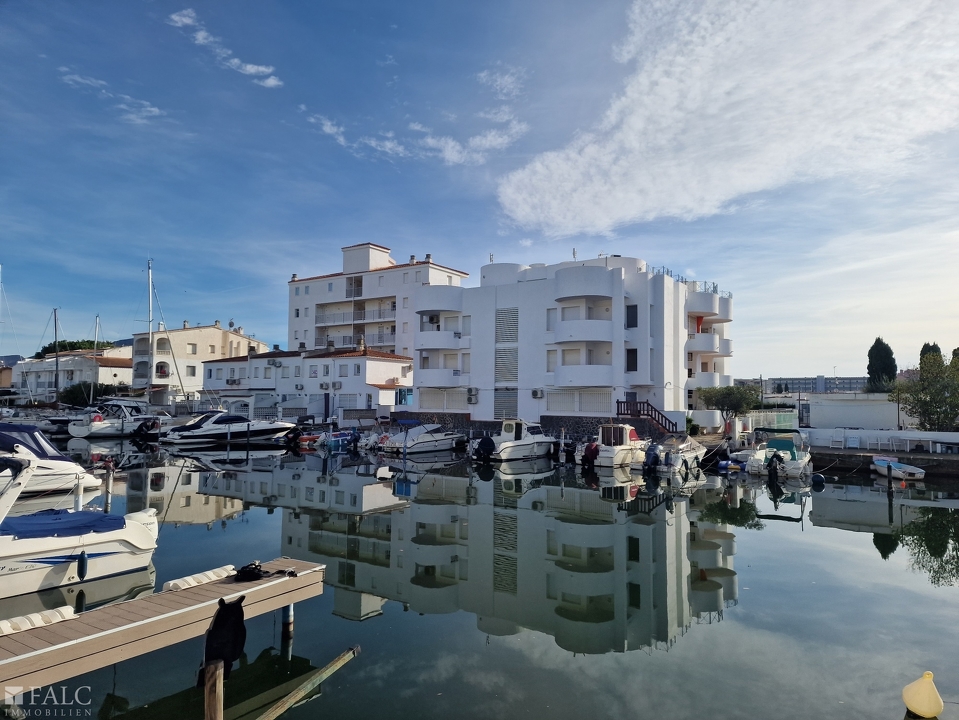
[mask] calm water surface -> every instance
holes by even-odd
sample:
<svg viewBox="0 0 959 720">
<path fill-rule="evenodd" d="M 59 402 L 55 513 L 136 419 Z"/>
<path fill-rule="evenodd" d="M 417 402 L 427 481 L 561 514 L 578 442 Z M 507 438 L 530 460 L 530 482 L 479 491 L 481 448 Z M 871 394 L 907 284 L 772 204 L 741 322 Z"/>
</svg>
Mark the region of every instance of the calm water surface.
<svg viewBox="0 0 959 720">
<path fill-rule="evenodd" d="M 534 717 L 741 718 L 770 717 L 901 718 L 901 688 L 930 668 L 945 701 L 959 701 L 959 631 L 956 624 L 959 522 L 952 517 L 959 502 L 934 493 L 896 492 L 890 509 L 886 493 L 867 478 L 847 478 L 816 493 L 788 485 L 777 504 L 759 482 L 693 481 L 669 504 L 646 500 L 631 512 L 570 473 L 530 464 L 472 478 L 463 465 L 441 471 L 423 462 L 398 481 L 373 463 L 343 466 L 343 459 L 233 456 L 229 465 L 216 453 L 195 459 L 157 458 L 117 476 L 112 513 L 155 506 L 163 522 L 154 559 L 157 589 L 167 580 L 216 567 L 287 555 L 328 565 L 325 594 L 297 605 L 293 654 L 318 668 L 357 643 L 363 652 L 323 686 L 322 696 L 289 712 L 288 717 Z M 91 686 L 102 718 L 154 704 L 193 685 L 202 653 L 201 638 L 74 679 L 70 684 Z M 247 655 L 251 660 L 279 643 L 279 613 L 248 619 Z M 618 475 L 598 478 L 607 495 L 628 490 L 642 479 Z"/>
</svg>

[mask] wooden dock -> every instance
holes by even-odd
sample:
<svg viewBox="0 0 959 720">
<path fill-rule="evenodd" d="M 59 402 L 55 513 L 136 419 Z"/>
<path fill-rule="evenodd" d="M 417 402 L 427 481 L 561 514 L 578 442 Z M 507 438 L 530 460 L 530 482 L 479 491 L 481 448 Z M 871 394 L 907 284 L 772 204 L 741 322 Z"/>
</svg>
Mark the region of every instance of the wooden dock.
<svg viewBox="0 0 959 720">
<path fill-rule="evenodd" d="M 228 602 L 245 594 L 243 605 L 245 617 L 249 618 L 276 610 L 322 593 L 325 566 L 293 559 L 282 558 L 263 564 L 263 570 L 274 574 L 252 582 L 235 582 L 232 577 L 177 591 L 167 591 L 85 612 L 72 619 L 0 637 L 0 687 L 39 687 L 61 682 L 70 678 L 204 634 L 208 629 L 221 597 Z M 296 576 L 286 574 L 291 569 Z"/>
</svg>

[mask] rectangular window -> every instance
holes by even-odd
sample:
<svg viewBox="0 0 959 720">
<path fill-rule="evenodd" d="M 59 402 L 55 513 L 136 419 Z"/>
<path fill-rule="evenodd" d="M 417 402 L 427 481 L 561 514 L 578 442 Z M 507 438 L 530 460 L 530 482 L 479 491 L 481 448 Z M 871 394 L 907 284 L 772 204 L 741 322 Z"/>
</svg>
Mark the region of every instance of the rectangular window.
<svg viewBox="0 0 959 720">
<path fill-rule="evenodd" d="M 195 343 L 188 343 L 187 348 L 188 346 L 188 354 L 196 355 L 197 353 L 197 344 Z"/>
<path fill-rule="evenodd" d="M 309 376 L 312 380 L 318 377 L 318 365 L 309 365 Z"/>
<path fill-rule="evenodd" d="M 348 375 L 348 371 L 349 369 L 347 364 L 341 364 L 339 367 L 339 377 L 347 377 Z"/>
<path fill-rule="evenodd" d="M 209 345 L 209 353 L 211 354 L 215 354 L 216 352 L 215 345 Z"/>
<path fill-rule="evenodd" d="M 458 369 L 458 354 L 454 353 L 444 353 L 443 358 L 443 369 Z"/>
<path fill-rule="evenodd" d="M 346 298 L 357 298 L 363 296 L 363 280 L 362 276 L 358 276 L 354 277 L 346 277 Z"/>
<path fill-rule="evenodd" d="M 230 379 L 235 378 L 236 372 L 236 368 L 232 367 L 230 368 L 229 369 L 229 375 Z"/>
<path fill-rule="evenodd" d="M 212 368 L 208 368 L 206 372 L 206 378 L 208 379 L 212 379 L 212 377 L 213 373 Z"/>
<path fill-rule="evenodd" d="M 421 271 L 417 270 L 415 273 L 415 282 L 421 282 Z"/>
<path fill-rule="evenodd" d="M 356 507 L 358 503 L 358 496 L 355 494 L 350 493 L 350 506 L 352 507 Z"/>
<path fill-rule="evenodd" d="M 628 372 L 636 372 L 638 369 L 638 350 L 633 348 L 626 348 L 625 371 Z"/>
<path fill-rule="evenodd" d="M 307 285 L 305 286 L 304 287 L 304 294 L 307 295 L 309 294 L 310 287 L 311 286 Z"/>
<path fill-rule="evenodd" d="M 546 312 L 546 331 L 554 331 L 556 322 L 557 310 L 556 308 L 548 308 Z"/>
<path fill-rule="evenodd" d="M 334 503 L 342 505 L 345 501 L 345 491 L 336 490 L 334 496 Z"/>
<path fill-rule="evenodd" d="M 628 583 L 628 602 L 630 607 L 639 609 L 641 606 L 641 585 L 634 583 Z"/>
<path fill-rule="evenodd" d="M 382 276 L 378 276 L 378 285 L 379 287 L 383 287 L 384 283 L 384 276 L 380 275 Z"/>
<path fill-rule="evenodd" d="M 408 333 L 409 327 L 409 323 L 407 322 L 403 322 L 402 327 L 402 332 L 404 333 Z"/>
<path fill-rule="evenodd" d="M 581 353 L 580 349 L 564 349 L 562 352 L 562 365 L 566 366 L 581 365 Z"/>
<path fill-rule="evenodd" d="M 323 368 L 323 376 L 327 378 L 330 374 L 330 365 L 324 363 Z"/>
<path fill-rule="evenodd" d="M 298 377 L 297 378 L 301 376 L 301 370 L 300 366 L 294 366 L 294 377 Z"/>
<path fill-rule="evenodd" d="M 640 547 L 639 538 L 631 536 L 627 538 L 627 560 L 630 562 L 640 562 Z"/>
<path fill-rule="evenodd" d="M 186 375 L 189 377 L 195 377 L 196 375 L 196 366 L 192 365 L 187 365 L 186 368 Z"/>
<path fill-rule="evenodd" d="M 300 292 L 300 290 L 299 286 L 296 286 L 295 289 L 295 295 L 298 296 L 299 296 Z"/>
<path fill-rule="evenodd" d="M 454 315 L 443 317 L 443 327 L 444 331 L 459 332 L 459 317 Z"/>
<path fill-rule="evenodd" d="M 404 297 L 402 301 L 402 305 L 403 309 L 408 308 L 409 303 L 409 299 L 408 297 Z"/>
<path fill-rule="evenodd" d="M 654 337 L 654 306 L 650 304 L 649 313 L 649 321 L 650 337 Z"/>
<path fill-rule="evenodd" d="M 271 379 L 272 377 L 272 368 L 270 367 L 265 367 L 264 370 L 264 379 Z"/>
<path fill-rule="evenodd" d="M 461 333 L 463 337 L 467 337 L 471 335 L 471 315 L 464 315 L 462 318 L 462 326 Z"/>
<path fill-rule="evenodd" d="M 561 309 L 561 319 L 564 321 L 572 321 L 580 319 L 581 309 L 579 306 L 568 306 Z"/>
<path fill-rule="evenodd" d="M 359 363 L 355 363 L 354 365 L 353 372 L 354 376 L 358 376 L 361 375 L 361 364 Z"/>
<path fill-rule="evenodd" d="M 553 349 L 551 350 L 547 350 L 546 355 L 546 372 L 554 372 L 555 370 L 557 358 L 557 350 Z"/>
<path fill-rule="evenodd" d="M 638 326 L 638 305 L 626 305 L 626 328 L 634 328 Z"/>
<path fill-rule="evenodd" d="M 284 378 L 289 378 L 290 376 L 290 368 L 288 365 L 284 365 L 281 369 L 281 377 Z"/>
<path fill-rule="evenodd" d="M 503 309 L 497 309 L 495 313 L 495 343 L 518 343 L 518 308 L 505 308 Z"/>
<path fill-rule="evenodd" d="M 403 276 L 403 282 L 404 284 L 408 284 L 409 280 L 409 273 L 404 271 Z"/>
<path fill-rule="evenodd" d="M 305 317 L 309 316 L 309 312 L 310 308 L 308 307 L 304 307 L 303 312 L 303 316 Z"/>
<path fill-rule="evenodd" d="M 298 318 L 300 317 L 300 311 L 298 307 L 296 310 L 295 308 L 295 317 Z"/>
<path fill-rule="evenodd" d="M 298 331 L 294 331 L 294 339 L 298 339 L 299 337 L 299 331 L 297 330 Z"/>
<path fill-rule="evenodd" d="M 216 379 L 223 379 L 223 369 L 221 368 L 217 368 L 216 371 Z"/>
<path fill-rule="evenodd" d="M 494 378 L 494 382 L 518 382 L 518 347 L 498 347 L 495 349 Z"/>
<path fill-rule="evenodd" d="M 239 370 L 239 377 L 242 379 L 247 377 L 247 368 L 242 366 Z"/>
<path fill-rule="evenodd" d="M 467 374 L 471 372 L 471 357 L 470 353 L 462 353 L 462 362 L 461 373 Z"/>
<path fill-rule="evenodd" d="M 328 285 L 328 292 L 333 292 L 333 282 L 329 282 Z"/>
<path fill-rule="evenodd" d="M 256 365 L 253 369 L 253 377 L 255 378 L 259 378 L 260 376 L 260 368 Z"/>
</svg>

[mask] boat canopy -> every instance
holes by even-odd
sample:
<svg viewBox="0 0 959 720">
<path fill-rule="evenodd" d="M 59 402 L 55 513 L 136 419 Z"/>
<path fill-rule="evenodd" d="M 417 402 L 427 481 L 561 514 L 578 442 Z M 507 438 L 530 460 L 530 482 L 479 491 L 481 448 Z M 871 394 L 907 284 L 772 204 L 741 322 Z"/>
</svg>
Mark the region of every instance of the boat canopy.
<svg viewBox="0 0 959 720">
<path fill-rule="evenodd" d="M 425 434 L 429 434 L 441 429 L 441 425 L 437 424 L 429 424 L 423 425 L 416 426 L 403 433 L 404 436 L 407 441 L 417 438 Z"/>
<path fill-rule="evenodd" d="M 18 444 L 26 448 L 39 458 L 50 460 L 61 460 L 69 462 L 69 458 L 65 457 L 36 426 L 4 423 L 0 428 L 0 452 L 13 453 L 14 445 Z"/>
<path fill-rule="evenodd" d="M 125 520 L 122 516 L 108 515 L 104 513 L 87 511 L 75 512 L 63 509 L 51 509 L 23 516 L 5 518 L 0 525 L 0 535 L 11 535 L 22 538 L 63 537 L 108 532 L 125 528 Z M 41 559 L 35 562 L 45 562 Z"/>
<path fill-rule="evenodd" d="M 208 412 L 191 422 L 177 427 L 171 428 L 170 433 L 180 433 L 187 432 L 199 429 L 205 426 L 210 419 L 222 413 L 220 412 Z"/>
</svg>

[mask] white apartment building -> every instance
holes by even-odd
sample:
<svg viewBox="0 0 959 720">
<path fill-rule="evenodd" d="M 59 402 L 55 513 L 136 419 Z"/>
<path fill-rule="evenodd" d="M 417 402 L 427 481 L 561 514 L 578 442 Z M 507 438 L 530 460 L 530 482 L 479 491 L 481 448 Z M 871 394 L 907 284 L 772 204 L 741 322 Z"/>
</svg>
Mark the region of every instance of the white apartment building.
<svg viewBox="0 0 959 720">
<path fill-rule="evenodd" d="M 509 417 L 568 423 L 567 418 L 616 416 L 618 401 L 646 401 L 682 428 L 688 412 L 704 428 L 718 428 L 722 419 L 717 411 L 695 410 L 697 388 L 732 385 L 728 364 L 733 351 L 727 328 L 732 318 L 732 297 L 712 284 L 676 278 L 666 268 L 651 268 L 641 259 L 613 255 L 585 261 L 527 265 L 500 263 L 483 266 L 479 288 L 436 283 L 416 285 L 411 301 L 417 317 L 413 342 L 417 412 L 469 413 L 471 420 L 493 420 Z"/>
<path fill-rule="evenodd" d="M 112 385 L 131 385 L 133 372 L 130 346 L 98 349 L 95 353 L 91 350 L 82 350 L 60 353 L 58 361 L 53 354 L 40 359 L 29 358 L 19 361 L 14 367 L 12 373 L 13 389 L 18 391 L 20 402 L 52 402 L 56 400 L 56 387 L 62 390 L 81 382 Z M 59 384 L 56 376 L 59 367 Z"/>
<path fill-rule="evenodd" d="M 203 363 L 203 395 L 211 405 L 225 405 L 233 412 L 256 418 L 278 417 L 294 421 L 299 417 L 312 415 L 319 421 L 335 416 L 341 425 L 352 425 L 354 421 L 388 415 L 398 407 L 412 404 L 412 358 L 397 355 L 366 347 L 361 341 L 359 348 L 281 351 L 275 346 L 273 351 L 246 356 L 211 360 Z"/>
<path fill-rule="evenodd" d="M 150 403 L 156 405 L 171 405 L 177 400 L 196 400 L 203 388 L 202 363 L 208 360 L 218 358 L 246 357 L 251 352 L 263 352 L 269 348 L 266 344 L 243 333 L 243 327 L 223 328 L 218 320 L 211 325 L 191 327 L 185 320 L 181 328 L 169 329 L 160 322 L 153 334 L 153 348 L 150 344 L 150 334 L 146 332 L 134 334 L 133 357 L 133 389 L 147 391 Z"/>
<path fill-rule="evenodd" d="M 414 289 L 427 285 L 458 286 L 467 273 L 434 263 L 429 253 L 421 261 L 411 255 L 407 263 L 398 264 L 390 255 L 390 249 L 373 243 L 362 243 L 342 248 L 342 271 L 313 277 L 301 278 L 294 274 L 289 284 L 288 348 L 298 348 L 303 342 L 308 349 L 327 348 L 331 342 L 334 349 L 355 348 L 362 338 L 367 347 L 393 354 L 406 356 L 411 354 L 413 336 L 418 320 L 411 303 Z"/>
<path fill-rule="evenodd" d="M 476 482 L 471 478 L 426 473 L 414 484 L 382 480 L 374 466 L 335 467 L 316 457 L 277 462 L 259 472 L 201 473 L 199 492 L 284 508 L 281 539 L 283 554 L 327 565 L 326 583 L 333 588 L 333 613 L 346 619 L 365 620 L 380 615 L 385 601 L 397 601 L 420 613 L 450 613 L 462 610 L 475 615 L 478 630 L 501 637 L 531 630 L 546 633 L 569 652 L 599 653 L 670 648 L 697 619 L 720 619 L 725 608 L 738 602 L 738 580 L 734 567 L 735 537 L 727 526 L 700 522 L 685 500 L 677 498 L 671 510 L 653 499 L 648 511 L 635 513 L 602 499 L 595 490 L 566 485 L 550 470 L 537 476 L 537 487 L 529 488 L 530 475 L 508 477 L 498 473 L 493 482 Z"/>
</svg>

